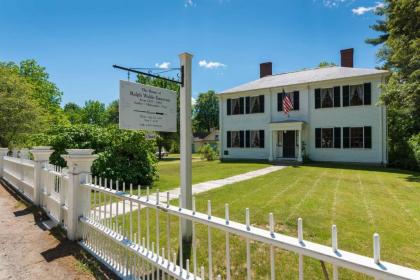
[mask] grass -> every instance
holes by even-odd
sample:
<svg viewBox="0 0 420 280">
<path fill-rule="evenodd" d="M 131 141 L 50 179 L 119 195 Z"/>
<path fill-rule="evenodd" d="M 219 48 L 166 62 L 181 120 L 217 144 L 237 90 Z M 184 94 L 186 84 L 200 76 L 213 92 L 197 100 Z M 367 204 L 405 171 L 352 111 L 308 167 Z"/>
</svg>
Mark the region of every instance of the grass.
<svg viewBox="0 0 420 280">
<path fill-rule="evenodd" d="M 225 178 L 247 172 L 263 168 L 270 165 L 266 163 L 255 163 L 233 162 L 207 161 L 193 158 L 192 169 L 192 183 L 194 184 L 212 180 Z M 154 183 L 152 187 L 161 191 L 164 191 L 179 187 L 180 181 L 180 169 L 179 160 L 174 161 L 162 161 L 158 163 L 158 172 L 159 178 Z"/>
<path fill-rule="evenodd" d="M 332 224 L 337 224 L 339 248 L 345 250 L 368 256 L 373 255 L 372 234 L 377 231 L 381 236 L 381 259 L 387 261 L 417 269 L 420 269 L 420 247 L 420 173 L 378 168 L 359 168 L 351 166 L 314 165 L 310 166 L 291 167 L 263 176 L 201 194 L 197 198 L 197 211 L 206 212 L 207 199 L 212 201 L 212 214 L 224 218 L 224 204 L 229 202 L 231 219 L 244 222 L 245 207 L 250 208 L 252 226 L 267 228 L 269 212 L 273 212 L 276 223 L 276 231 L 291 236 L 297 236 L 297 217 L 303 217 L 305 239 L 327 245 L 331 244 L 330 233 Z M 269 279 L 269 247 L 256 242 L 251 242 L 253 279 Z M 292 253 L 276 249 L 276 273 L 278 279 L 297 279 L 298 257 Z M 231 236 L 232 279 L 244 279 L 246 272 L 246 253 L 244 240 Z M 212 230 L 214 273 L 225 276 L 225 234 L 217 230 Z M 198 251 L 199 265 L 207 266 L 207 227 L 197 225 Z M 305 258 L 305 279 L 318 279 L 323 278 L 320 262 L 309 258 Z M 171 247 L 173 252 L 177 247 L 178 219 L 171 217 Z M 166 214 L 160 212 L 160 238 L 161 246 L 167 247 L 166 234 Z M 351 271 L 340 269 L 340 279 L 367 279 L 367 277 Z M 151 229 L 151 240 L 155 240 L 155 211 L 150 209 Z M 141 235 L 145 237 L 145 210 L 141 210 L 142 227 Z M 136 231 L 137 212 L 133 213 L 134 229 Z M 332 271 L 331 265 L 326 265 L 331 279 Z M 129 225 L 129 214 L 125 223 Z"/>
</svg>

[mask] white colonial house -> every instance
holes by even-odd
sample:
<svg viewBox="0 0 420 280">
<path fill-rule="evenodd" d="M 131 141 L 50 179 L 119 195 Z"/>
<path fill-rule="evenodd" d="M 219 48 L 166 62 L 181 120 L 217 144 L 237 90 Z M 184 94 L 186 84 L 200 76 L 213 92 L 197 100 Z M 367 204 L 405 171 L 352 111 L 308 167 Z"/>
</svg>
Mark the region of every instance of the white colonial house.
<svg viewBox="0 0 420 280">
<path fill-rule="evenodd" d="M 236 87 L 219 93 L 220 113 L 220 156 L 222 160 L 235 159 L 253 159 L 273 161 L 290 160 L 302 161 L 304 155 L 313 161 L 353 162 L 383 164 L 387 164 L 387 137 L 386 108 L 378 103 L 381 91 L 380 85 L 388 74 L 388 71 L 373 69 L 353 68 L 353 49 L 341 50 L 341 67 L 337 66 L 318 68 L 273 75 L 271 62 L 260 64 L 260 79 Z M 293 110 L 285 114 L 283 108 L 283 99 L 285 95 L 289 96 L 293 104 Z"/>
</svg>

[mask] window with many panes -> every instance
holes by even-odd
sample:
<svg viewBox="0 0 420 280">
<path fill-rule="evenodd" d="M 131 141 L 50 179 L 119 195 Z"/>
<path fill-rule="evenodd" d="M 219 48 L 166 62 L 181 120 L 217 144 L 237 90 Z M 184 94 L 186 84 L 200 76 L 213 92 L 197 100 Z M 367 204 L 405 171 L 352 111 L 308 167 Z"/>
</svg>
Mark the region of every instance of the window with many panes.
<svg viewBox="0 0 420 280">
<path fill-rule="evenodd" d="M 343 147 L 346 148 L 371 148 L 372 146 L 372 130 L 370 126 L 367 126 L 363 127 L 343 127 Z"/>
<path fill-rule="evenodd" d="M 325 108 L 340 107 L 341 105 L 341 88 L 338 86 L 329 88 L 324 88 L 320 89 L 320 88 L 315 89 L 315 107 L 316 109 L 321 108 Z"/>
<path fill-rule="evenodd" d="M 244 131 L 240 130 L 242 131 L 227 131 L 227 147 L 230 148 L 264 148 L 265 137 L 264 136 L 264 130 L 248 130 Z"/>
<path fill-rule="evenodd" d="M 236 115 L 243 114 L 244 112 L 244 99 L 243 97 L 239 97 L 241 98 L 227 99 L 227 115 Z"/>
<path fill-rule="evenodd" d="M 318 148 L 341 148 L 341 128 L 339 127 L 336 127 L 332 128 L 316 128 L 315 131 L 315 147 Z"/>
<path fill-rule="evenodd" d="M 343 86 L 343 107 L 352 106 L 370 105 L 371 103 L 371 83 L 363 83 L 365 84 L 349 85 Z"/>
</svg>

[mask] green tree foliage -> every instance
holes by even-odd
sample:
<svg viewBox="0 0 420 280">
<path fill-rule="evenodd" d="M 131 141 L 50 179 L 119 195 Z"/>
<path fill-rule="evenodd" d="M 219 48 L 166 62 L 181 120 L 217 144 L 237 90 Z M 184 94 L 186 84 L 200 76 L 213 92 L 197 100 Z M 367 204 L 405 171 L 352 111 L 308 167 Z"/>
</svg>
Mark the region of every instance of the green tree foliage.
<svg viewBox="0 0 420 280">
<path fill-rule="evenodd" d="M 110 179 L 124 181 L 136 185 L 151 185 L 156 175 L 156 159 L 154 154 L 155 148 L 155 144 L 153 140 L 147 140 L 143 131 L 137 131 L 121 130 L 114 126 L 102 127 L 95 125 L 80 124 L 68 126 L 53 126 L 42 135 L 35 135 L 33 141 L 40 145 L 51 145 L 55 151 L 51 156 L 50 162 L 63 167 L 67 165 L 61 155 L 66 153 L 65 149 L 94 149 L 95 153 L 99 155 L 98 159 L 94 161 L 92 168 L 93 175 L 105 177 Z"/>
<path fill-rule="evenodd" d="M 336 66 L 336 64 L 332 62 L 324 61 L 323 61 L 319 63 L 318 67 L 321 68 L 325 67 Z"/>
<path fill-rule="evenodd" d="M 196 101 L 193 112 L 193 116 L 194 132 L 204 132 L 209 133 L 212 128 L 218 128 L 219 124 L 219 102 L 217 96 L 213 90 L 209 90 L 208 92 L 204 93 L 200 93 Z"/>
<path fill-rule="evenodd" d="M 18 69 L 15 64 L 0 64 L 0 146 L 22 145 L 27 134 L 40 132 L 47 124 L 48 114 L 35 98 L 33 94 L 35 86 L 19 74 Z"/>
<path fill-rule="evenodd" d="M 179 116 L 179 100 L 180 86 L 176 83 L 159 79 L 157 79 L 142 75 L 137 75 L 137 83 L 145 84 L 157 87 L 164 88 L 175 91 L 177 94 L 177 130 L 178 132 L 180 127 Z M 169 150 L 173 147 L 178 147 L 179 139 L 179 133 L 177 132 L 174 133 L 170 132 L 158 132 L 157 135 L 156 142 L 158 149 L 159 155 L 159 159 L 163 158 L 161 154 L 163 148 Z"/>
<path fill-rule="evenodd" d="M 119 100 L 115 100 L 108 105 L 106 109 L 107 123 L 110 124 L 119 124 Z"/>
<path fill-rule="evenodd" d="M 104 104 L 99 101 L 93 100 L 89 100 L 87 101 L 86 101 L 82 111 L 82 123 L 87 124 L 91 124 L 95 125 L 104 126 L 107 122 L 107 116 L 105 108 L 105 104 Z"/>
<path fill-rule="evenodd" d="M 413 157 L 415 160 L 417 164 L 418 169 L 420 169 L 420 132 L 417 134 L 412 136 L 409 140 L 409 145 L 411 149 Z"/>
<path fill-rule="evenodd" d="M 416 168 L 415 160 L 413 156 L 413 152 L 409 143 L 409 139 L 420 131 L 420 35 L 420 2 L 416 0 L 406 0 L 396 1 L 386 0 L 384 8 L 379 10 L 379 14 L 384 16 L 384 19 L 379 21 L 376 25 L 372 26 L 373 29 L 382 33 L 378 38 L 372 39 L 368 39 L 368 43 L 376 45 L 383 44 L 377 56 L 385 62 L 384 67 L 392 71 L 387 83 L 383 86 L 383 93 L 381 97 L 382 102 L 387 105 L 389 145 L 389 157 L 392 165 L 408 168 Z"/>
<path fill-rule="evenodd" d="M 82 123 L 83 115 L 83 110 L 80 106 L 75 103 L 70 102 L 65 105 L 63 109 L 65 115 L 71 124 L 80 124 Z"/>
</svg>

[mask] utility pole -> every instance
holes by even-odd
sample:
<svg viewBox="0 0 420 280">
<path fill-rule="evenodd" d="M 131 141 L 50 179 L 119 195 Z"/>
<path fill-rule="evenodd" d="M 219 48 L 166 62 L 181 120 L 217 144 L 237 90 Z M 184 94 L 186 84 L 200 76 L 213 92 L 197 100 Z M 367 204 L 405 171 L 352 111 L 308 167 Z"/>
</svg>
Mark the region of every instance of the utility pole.
<svg viewBox="0 0 420 280">
<path fill-rule="evenodd" d="M 181 208 L 192 209 L 192 135 L 191 106 L 192 89 L 191 76 L 192 55 L 188 53 L 183 53 L 179 55 L 181 68 L 183 79 L 180 89 L 180 160 L 181 204 Z M 182 236 L 183 256 L 190 256 L 191 243 L 192 241 L 192 222 L 183 218 L 181 225 L 182 225 Z M 183 257 L 184 263 L 187 258 Z"/>
</svg>

